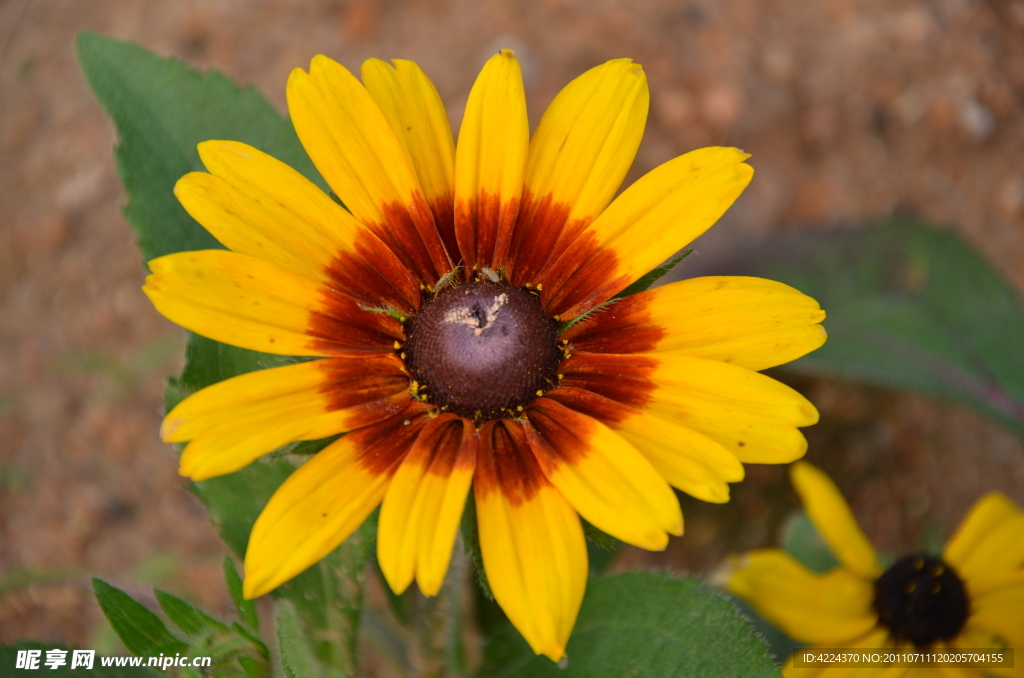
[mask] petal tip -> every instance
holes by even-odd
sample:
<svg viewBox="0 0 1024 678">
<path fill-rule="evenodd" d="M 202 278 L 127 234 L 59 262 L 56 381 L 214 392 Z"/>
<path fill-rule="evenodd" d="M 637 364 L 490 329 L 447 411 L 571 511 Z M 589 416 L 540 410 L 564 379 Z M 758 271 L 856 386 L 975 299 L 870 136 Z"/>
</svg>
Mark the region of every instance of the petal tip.
<svg viewBox="0 0 1024 678">
<path fill-rule="evenodd" d="M 261 596 L 269 592 L 273 588 L 266 586 L 265 582 L 261 583 L 247 571 L 243 581 L 243 598 L 247 600 L 252 600 Z"/>
</svg>

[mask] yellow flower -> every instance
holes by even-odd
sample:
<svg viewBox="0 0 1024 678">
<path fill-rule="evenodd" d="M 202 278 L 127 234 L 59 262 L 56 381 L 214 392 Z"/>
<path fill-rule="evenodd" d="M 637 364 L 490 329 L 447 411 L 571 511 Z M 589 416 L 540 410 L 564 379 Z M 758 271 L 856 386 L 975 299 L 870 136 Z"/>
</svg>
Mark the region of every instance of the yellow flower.
<svg viewBox="0 0 1024 678">
<path fill-rule="evenodd" d="M 833 482 L 822 471 L 803 461 L 791 467 L 791 478 L 810 519 L 841 565 L 823 574 L 813 573 L 780 549 L 766 549 L 745 554 L 730 572 L 726 588 L 795 640 L 824 648 L 930 648 L 938 651 L 975 648 L 1024 648 L 1024 512 L 1004 495 L 995 491 L 979 499 L 940 556 L 919 553 L 906 556 L 885 569 Z M 906 675 L 965 676 L 1024 676 L 1024 661 L 1015 657 L 1016 669 L 1006 668 L 794 668 L 790 659 L 783 672 L 788 676 L 883 675 L 890 678 Z"/>
<path fill-rule="evenodd" d="M 363 82 L 323 55 L 290 74 L 287 102 L 299 139 L 345 209 L 292 169 L 249 145 L 213 140 L 198 146 L 208 173 L 190 173 L 174 189 L 185 209 L 229 249 L 174 254 L 154 260 L 144 289 L 160 312 L 188 329 L 227 344 L 278 354 L 322 358 L 233 378 L 194 394 L 167 414 L 161 436 L 172 443 L 190 441 L 181 458 L 181 473 L 198 480 L 232 472 L 287 443 L 349 432 L 302 465 L 275 493 L 253 528 L 245 560 L 245 596 L 264 595 L 328 554 L 380 504 L 377 557 L 391 587 L 401 593 L 415 578 L 424 595 L 435 595 L 443 582 L 466 499 L 473 488 L 484 564 L 495 598 L 536 652 L 561 658 L 587 583 L 587 555 L 579 515 L 605 532 L 644 549 L 662 549 L 684 526 L 673 486 L 707 501 L 728 501 L 728 484 L 743 478 L 742 462 L 777 463 L 798 459 L 807 446 L 797 428 L 817 422 L 817 411 L 798 393 L 756 372 L 815 350 L 826 339 L 817 302 L 779 283 L 750 278 L 702 278 L 676 283 L 614 302 L 563 331 L 564 324 L 596 309 L 714 224 L 750 182 L 753 171 L 737 148 L 706 148 L 683 155 L 655 169 L 613 201 L 642 137 L 649 101 L 645 73 L 629 59 L 612 60 L 576 78 L 553 101 L 530 140 L 520 67 L 510 50 L 489 59 L 471 91 L 456 147 L 443 105 L 432 84 L 414 62 L 369 60 L 362 67 Z"/>
</svg>

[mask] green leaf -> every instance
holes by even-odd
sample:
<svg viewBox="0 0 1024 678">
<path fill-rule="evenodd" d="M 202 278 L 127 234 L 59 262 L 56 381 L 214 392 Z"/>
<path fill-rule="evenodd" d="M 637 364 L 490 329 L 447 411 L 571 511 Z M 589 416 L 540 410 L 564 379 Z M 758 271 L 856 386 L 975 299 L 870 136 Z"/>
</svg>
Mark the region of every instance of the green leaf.
<svg viewBox="0 0 1024 678">
<path fill-rule="evenodd" d="M 280 484 L 294 471 L 294 466 L 286 460 L 276 460 L 268 462 L 256 461 L 238 472 L 194 483 L 190 489 L 207 507 L 211 520 L 224 540 L 239 558 L 244 558 L 250 532 L 256 519 Z"/>
<path fill-rule="evenodd" d="M 301 628 L 314 656 L 336 676 L 358 676 L 358 633 L 363 603 L 366 564 L 373 552 L 377 522 L 375 511 L 352 535 L 327 557 L 273 592 L 279 603 L 285 598 L 294 605 Z"/>
<path fill-rule="evenodd" d="M 248 678 L 269 678 L 272 674 L 267 663 L 258 660 L 252 657 L 242 656 L 238 660 L 245 673 Z"/>
<path fill-rule="evenodd" d="M 816 572 L 823 573 L 836 567 L 840 564 L 803 510 L 796 510 L 786 520 L 782 529 L 782 548 L 798 561 L 808 568 Z"/>
<path fill-rule="evenodd" d="M 588 553 L 588 563 L 591 576 L 598 576 L 604 573 L 621 553 L 619 549 L 622 545 L 620 541 L 597 528 L 588 522 L 581 519 L 584 531 Z"/>
<path fill-rule="evenodd" d="M 666 275 L 677 265 L 692 254 L 693 249 L 689 249 L 663 266 L 655 268 L 621 291 L 613 298 L 617 299 L 639 293 L 647 290 L 656 282 Z"/>
<path fill-rule="evenodd" d="M 749 678 L 780 675 L 761 640 L 753 633 L 747 620 L 738 615 L 726 599 L 691 579 L 676 579 L 667 575 L 636 572 L 591 581 L 567 649 L 567 660 L 563 669 L 545 657 L 535 655 L 514 628 L 508 626 L 487 644 L 483 665 L 477 674 L 481 678 L 553 678 L 642 676 L 646 678 L 743 676 Z"/>
<path fill-rule="evenodd" d="M 183 174 L 203 169 L 195 145 L 208 139 L 230 139 L 248 143 L 283 161 L 326 190 L 288 120 L 280 116 L 251 88 L 240 89 L 216 72 L 200 73 L 173 59 L 165 59 L 128 43 L 83 32 L 77 39 L 78 54 L 90 86 L 113 119 L 120 140 L 115 153 L 120 174 L 130 201 L 124 214 L 138 235 L 140 248 L 146 260 L 170 253 L 221 246 L 176 202 L 173 187 Z M 362 602 L 363 571 L 372 539 L 363 527 L 331 555 L 274 592 L 275 599 L 289 599 L 297 611 L 301 637 L 311 645 L 311 654 L 324 670 L 337 675 L 354 675 L 358 620 Z M 240 558 L 244 555 L 251 527 L 273 493 L 295 469 L 287 460 L 274 459 L 254 463 L 236 473 L 195 483 L 191 489 L 203 501 L 226 543 Z M 295 363 L 297 359 L 244 350 L 192 335 L 186 350 L 187 364 L 180 378 L 170 380 L 165 398 L 168 409 L 199 389 L 240 374 Z M 244 622 L 255 629 L 254 618 L 235 599 Z"/>
<path fill-rule="evenodd" d="M 494 598 L 490 588 L 483 562 L 476 515 L 474 495 L 470 493 L 465 504 L 460 526 L 465 550 L 473 565 L 479 587 L 487 600 L 493 601 Z"/>
<path fill-rule="evenodd" d="M 886 224 L 855 230 L 800 234 L 770 242 L 720 267 L 723 273 L 756 275 L 785 282 L 817 299 L 828 314 L 825 324 L 830 337 L 823 347 L 786 367 L 810 374 L 844 377 L 893 388 L 912 390 L 968 405 L 988 415 L 1020 435 L 1024 435 L 1024 311 L 1020 297 L 992 266 L 955 232 L 935 230 L 918 221 L 899 216 Z"/>
<path fill-rule="evenodd" d="M 169 619 L 185 633 L 191 636 L 213 631 L 227 631 L 228 627 L 214 619 L 182 600 L 158 589 L 154 591 L 159 604 Z"/>
<path fill-rule="evenodd" d="M 289 601 L 279 601 L 276 607 L 275 618 L 279 646 L 284 673 L 287 678 L 311 678 L 322 675 L 322 670 L 311 648 L 306 641 L 298 616 L 294 607 Z"/>
<path fill-rule="evenodd" d="M 225 556 L 223 567 L 228 590 L 242 623 L 251 630 L 255 631 L 259 629 L 259 622 L 257 612 L 253 601 L 245 599 L 243 593 L 243 583 L 230 556 Z"/>
<path fill-rule="evenodd" d="M 559 328 L 559 333 L 565 332 L 569 328 L 594 314 L 604 307 L 621 298 L 645 291 L 674 268 L 678 264 L 688 257 L 694 251 L 691 249 L 686 251 L 681 255 L 663 266 L 655 268 L 621 291 L 609 300 L 570 320 L 561 324 Z"/>
<path fill-rule="evenodd" d="M 115 153 L 119 173 L 130 201 L 123 213 L 137 233 L 145 261 L 174 252 L 222 247 L 215 239 L 186 213 L 173 195 L 174 184 L 187 172 L 204 170 L 195 146 L 202 141 L 217 139 L 243 141 L 288 164 L 326 189 L 288 121 L 273 109 L 253 87 L 240 88 L 217 71 L 201 73 L 176 60 L 161 57 L 130 43 L 83 31 L 76 39 L 78 57 L 90 87 L 114 121 L 119 140 Z"/>
<path fill-rule="evenodd" d="M 160 654 L 171 654 L 188 651 L 189 645 L 171 634 L 162 621 L 155 614 L 122 591 L 95 577 L 92 581 L 94 593 L 104 614 L 127 649 L 137 656 L 154 656 Z"/>
<path fill-rule="evenodd" d="M 15 668 L 18 650 L 41 650 L 39 666 L 42 675 L 52 678 L 165 678 L 168 674 L 145 667 L 117 666 L 106 667 L 102 665 L 102 657 L 97 654 L 94 658 L 92 670 L 78 667 L 74 670 L 70 670 L 73 649 L 65 646 L 31 641 L 16 642 L 13 647 L 0 647 L 0 675 L 33 675 Z M 44 663 L 47 657 L 46 652 L 55 649 L 67 651 L 65 656 L 66 664 L 55 669 L 51 669 Z M 122 661 L 130 661 L 134 658 L 116 657 Z"/>
</svg>

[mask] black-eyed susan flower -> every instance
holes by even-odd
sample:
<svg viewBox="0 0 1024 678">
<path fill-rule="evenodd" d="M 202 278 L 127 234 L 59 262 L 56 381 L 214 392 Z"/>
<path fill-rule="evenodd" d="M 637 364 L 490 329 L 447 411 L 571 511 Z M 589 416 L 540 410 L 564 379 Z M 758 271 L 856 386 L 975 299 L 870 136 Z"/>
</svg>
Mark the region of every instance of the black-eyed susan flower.
<svg viewBox="0 0 1024 678">
<path fill-rule="evenodd" d="M 279 354 L 320 358 L 236 377 L 191 395 L 166 415 L 163 439 L 185 443 L 180 472 L 197 480 L 235 471 L 288 442 L 348 433 L 303 464 L 275 493 L 253 528 L 245 560 L 245 596 L 259 597 L 330 553 L 379 505 L 378 559 L 389 584 L 398 593 L 416 579 L 423 594 L 434 595 L 442 585 L 465 502 L 472 486 L 484 565 L 495 597 L 535 651 L 559 660 L 577 615 L 588 573 L 581 517 L 627 543 L 659 550 L 684 527 L 673 486 L 708 501 L 726 502 L 729 483 L 743 478 L 742 462 L 778 463 L 800 458 L 807 446 L 797 428 L 816 422 L 817 412 L 802 396 L 756 371 L 797 358 L 825 341 L 818 303 L 787 286 L 759 279 L 719 277 L 679 282 L 604 305 L 623 289 L 710 227 L 742 192 L 754 173 L 739 149 L 705 147 L 656 168 L 612 201 L 643 136 L 649 98 L 644 71 L 629 59 L 616 59 L 585 73 L 558 94 L 530 140 L 520 65 L 507 49 L 490 58 L 471 90 L 456 147 L 443 105 L 432 83 L 412 61 L 366 61 L 360 82 L 343 67 L 322 55 L 289 76 L 287 102 L 298 137 L 344 208 L 292 169 L 250 146 L 228 141 L 207 141 L 198 148 L 208 172 L 187 174 L 174 189 L 184 208 L 229 249 L 175 254 L 153 260 L 145 291 L 162 314 L 199 334 L 236 346 Z"/>
<path fill-rule="evenodd" d="M 840 564 L 826 573 L 813 573 L 782 550 L 768 549 L 750 552 L 734 563 L 725 587 L 795 640 L 820 648 L 879 649 L 894 648 L 935 650 L 940 653 L 962 649 L 1024 648 L 1024 512 L 1003 494 L 994 491 L 978 500 L 940 555 L 920 553 L 906 555 L 885 568 L 834 484 L 820 469 L 800 461 L 791 468 L 791 478 L 811 521 Z M 1024 662 L 1016 659 L 1017 668 L 907 667 L 903 666 L 798 668 L 787 662 L 785 676 L 883 675 L 887 678 L 907 675 L 964 676 L 1023 676 Z"/>
</svg>

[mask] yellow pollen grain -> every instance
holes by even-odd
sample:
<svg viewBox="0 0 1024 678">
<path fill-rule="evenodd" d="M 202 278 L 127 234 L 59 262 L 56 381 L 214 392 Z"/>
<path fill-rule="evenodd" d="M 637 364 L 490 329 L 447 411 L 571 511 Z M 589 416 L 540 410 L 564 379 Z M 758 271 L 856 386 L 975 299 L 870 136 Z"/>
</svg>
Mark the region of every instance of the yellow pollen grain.
<svg viewBox="0 0 1024 678">
<path fill-rule="evenodd" d="M 403 352 L 400 354 L 400 358 L 404 360 L 406 358 L 406 354 L 407 353 Z"/>
<path fill-rule="evenodd" d="M 395 341 L 393 345 L 394 349 L 398 350 L 402 348 L 402 345 L 397 341 Z"/>
<path fill-rule="evenodd" d="M 537 396 L 539 397 L 543 395 L 543 391 L 542 390 L 538 390 L 536 393 Z"/>
<path fill-rule="evenodd" d="M 538 291 L 542 291 L 543 289 L 543 285 L 544 284 L 541 283 L 537 284 L 536 288 Z"/>
<path fill-rule="evenodd" d="M 521 412 L 522 410 L 523 412 L 523 408 L 521 405 L 516 407 L 517 411 Z"/>
</svg>

